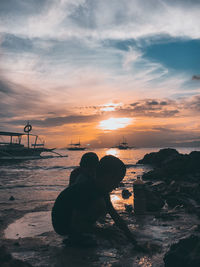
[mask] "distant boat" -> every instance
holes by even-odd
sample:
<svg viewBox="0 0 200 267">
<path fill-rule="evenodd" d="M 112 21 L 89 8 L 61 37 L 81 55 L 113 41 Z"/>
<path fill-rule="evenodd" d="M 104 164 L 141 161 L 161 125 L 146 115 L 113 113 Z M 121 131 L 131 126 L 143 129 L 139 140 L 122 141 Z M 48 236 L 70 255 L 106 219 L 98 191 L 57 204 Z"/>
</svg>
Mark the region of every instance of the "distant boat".
<svg viewBox="0 0 200 267">
<path fill-rule="evenodd" d="M 129 147 L 127 142 L 125 138 L 123 136 L 123 138 L 122 142 L 118 142 L 120 143 L 114 147 L 117 148 L 121 150 L 124 150 L 132 148 L 130 147 Z"/>
<path fill-rule="evenodd" d="M 43 152 L 48 152 L 57 153 L 53 151 L 55 148 L 50 149 L 44 147 L 44 142 L 40 143 L 37 143 L 38 139 L 38 135 L 29 134 L 32 129 L 32 127 L 28 122 L 27 124 L 24 128 L 24 133 L 9 132 L 5 132 L 1 131 L 0 133 L 0 137 L 4 137 L 8 139 L 6 140 L 8 141 L 0 142 L 0 161 L 13 160 L 33 159 L 40 158 L 40 154 Z M 25 136 L 27 139 L 27 145 L 22 144 L 22 138 Z M 34 139 L 34 141 L 31 145 L 30 140 Z"/>
<path fill-rule="evenodd" d="M 70 147 L 67 147 L 68 150 L 75 151 L 82 151 L 86 149 L 86 147 L 82 146 L 80 142 L 80 141 L 77 143 L 72 143 L 68 146 Z"/>
</svg>

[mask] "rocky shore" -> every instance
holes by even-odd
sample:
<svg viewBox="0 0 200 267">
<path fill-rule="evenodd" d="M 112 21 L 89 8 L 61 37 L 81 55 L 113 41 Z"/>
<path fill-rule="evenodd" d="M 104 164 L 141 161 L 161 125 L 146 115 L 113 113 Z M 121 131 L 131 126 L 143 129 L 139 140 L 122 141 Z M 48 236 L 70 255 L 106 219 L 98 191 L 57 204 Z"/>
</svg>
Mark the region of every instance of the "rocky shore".
<svg viewBox="0 0 200 267">
<path fill-rule="evenodd" d="M 180 154 L 177 150 L 168 148 L 169 149 L 163 149 L 157 152 L 146 154 L 143 159 L 139 160 L 137 164 L 146 164 L 151 165 L 153 169 L 143 175 L 143 180 L 146 181 L 146 187 L 147 211 L 157 211 L 156 217 L 165 220 L 174 220 L 176 215 L 162 210 L 164 208 L 176 210 L 181 210 L 186 213 L 195 215 L 200 220 L 200 152 L 194 151 L 189 154 Z M 200 225 L 196 226 L 196 235 L 189 236 L 185 239 L 177 240 L 177 243 L 172 245 L 169 251 L 164 258 L 165 266 L 173 267 L 182 266 L 200 266 L 200 240 L 199 233 Z"/>
</svg>

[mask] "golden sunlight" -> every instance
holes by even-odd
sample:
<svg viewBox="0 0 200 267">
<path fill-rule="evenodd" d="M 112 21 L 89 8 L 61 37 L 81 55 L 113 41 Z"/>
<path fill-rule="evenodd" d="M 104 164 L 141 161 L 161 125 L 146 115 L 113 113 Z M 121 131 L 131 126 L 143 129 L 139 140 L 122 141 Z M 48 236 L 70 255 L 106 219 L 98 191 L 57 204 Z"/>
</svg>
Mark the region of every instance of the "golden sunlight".
<svg viewBox="0 0 200 267">
<path fill-rule="evenodd" d="M 118 149 L 112 148 L 111 148 L 106 151 L 106 155 L 112 155 L 118 157 L 119 155 L 118 156 L 119 152 Z"/>
<path fill-rule="evenodd" d="M 101 111 L 115 111 L 118 106 L 119 108 L 119 106 L 123 104 L 121 103 L 114 103 L 110 102 L 112 103 L 108 103 L 104 105 L 101 109 Z"/>
<path fill-rule="evenodd" d="M 129 125 L 134 120 L 130 118 L 109 118 L 109 119 L 101 121 L 100 120 L 99 127 L 100 129 L 105 130 L 116 130 L 120 128 L 123 128 Z"/>
</svg>

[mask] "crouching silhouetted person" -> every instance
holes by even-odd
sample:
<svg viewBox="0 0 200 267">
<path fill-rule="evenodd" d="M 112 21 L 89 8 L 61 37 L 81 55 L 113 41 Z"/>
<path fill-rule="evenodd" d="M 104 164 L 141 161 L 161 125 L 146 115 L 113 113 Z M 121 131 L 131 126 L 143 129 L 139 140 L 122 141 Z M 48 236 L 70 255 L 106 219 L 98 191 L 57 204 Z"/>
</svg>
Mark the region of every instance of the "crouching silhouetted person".
<svg viewBox="0 0 200 267">
<path fill-rule="evenodd" d="M 61 235 L 68 235 L 70 240 L 78 245 L 85 245 L 84 240 L 89 241 L 83 236 L 91 231 L 94 224 L 102 215 L 109 213 L 115 223 L 124 233 L 131 242 L 136 245 L 136 241 L 123 219 L 119 215 L 111 203 L 109 193 L 118 186 L 118 185 L 124 177 L 126 172 L 126 168 L 123 162 L 119 159 L 110 155 L 102 158 L 99 163 L 96 176 L 94 179 L 88 179 L 80 183 L 77 183 L 67 188 L 60 193 L 56 200 L 52 210 L 52 223 L 55 231 Z"/>
</svg>

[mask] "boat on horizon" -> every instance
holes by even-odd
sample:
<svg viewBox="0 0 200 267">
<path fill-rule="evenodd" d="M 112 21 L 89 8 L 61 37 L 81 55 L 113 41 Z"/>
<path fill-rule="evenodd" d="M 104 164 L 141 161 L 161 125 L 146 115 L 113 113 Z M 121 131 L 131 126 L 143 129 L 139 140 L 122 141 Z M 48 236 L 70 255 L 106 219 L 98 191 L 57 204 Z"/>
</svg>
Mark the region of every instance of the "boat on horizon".
<svg viewBox="0 0 200 267">
<path fill-rule="evenodd" d="M 125 138 L 123 136 L 123 140 L 120 142 L 119 143 L 119 144 L 114 147 L 117 148 L 121 150 L 131 149 L 132 147 L 129 146 Z"/>
<path fill-rule="evenodd" d="M 69 145 L 69 147 L 67 147 L 67 150 L 74 151 L 82 151 L 86 149 L 86 147 L 82 146 L 80 142 L 80 139 L 78 143 L 72 143 L 72 141 Z"/>
<path fill-rule="evenodd" d="M 44 152 L 50 152 L 59 154 L 53 151 L 56 148 L 46 148 L 44 145 L 44 141 L 40 143 L 38 143 L 38 139 L 39 139 L 38 135 L 32 134 L 30 133 L 32 129 L 31 123 L 29 125 L 29 121 L 25 127 L 24 126 L 24 131 L 23 133 L 11 132 L 0 131 L 0 137 L 3 137 L 7 139 L 6 141 L 1 141 L 0 139 L 0 161 L 18 160 L 33 159 L 42 158 L 41 153 Z M 22 139 L 24 136 L 27 140 L 27 141 L 26 145 L 22 143 Z"/>
</svg>

